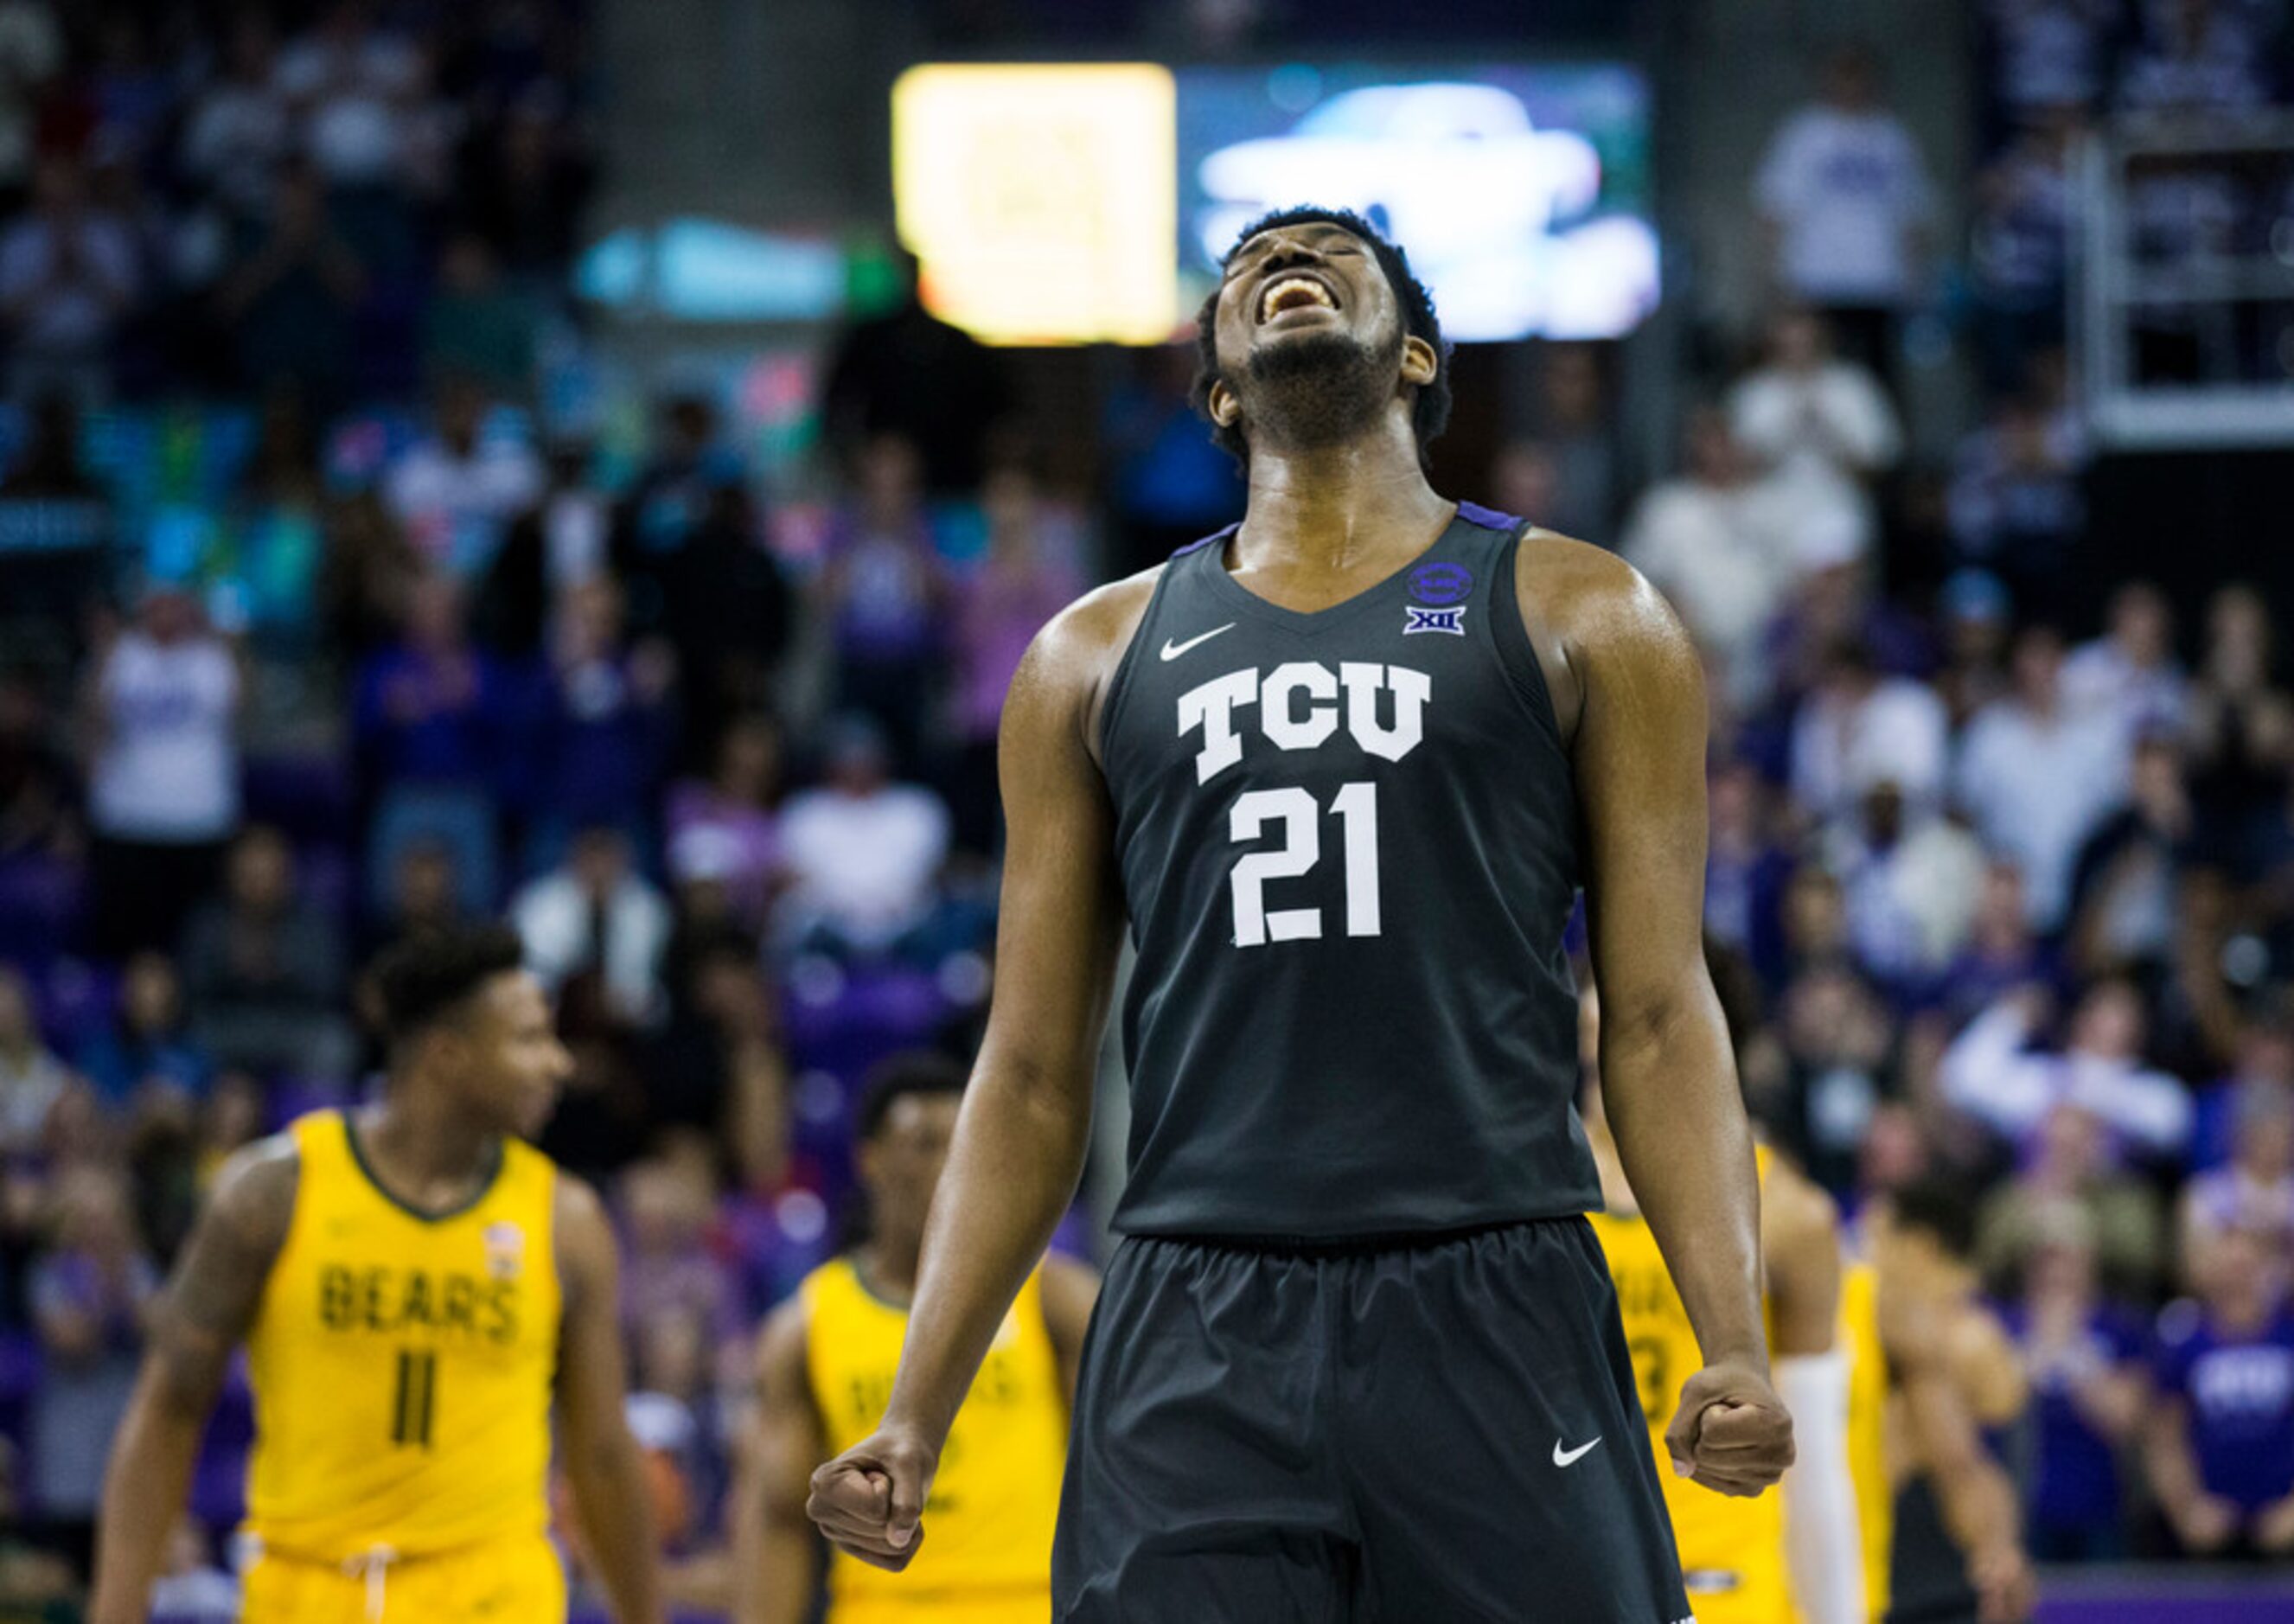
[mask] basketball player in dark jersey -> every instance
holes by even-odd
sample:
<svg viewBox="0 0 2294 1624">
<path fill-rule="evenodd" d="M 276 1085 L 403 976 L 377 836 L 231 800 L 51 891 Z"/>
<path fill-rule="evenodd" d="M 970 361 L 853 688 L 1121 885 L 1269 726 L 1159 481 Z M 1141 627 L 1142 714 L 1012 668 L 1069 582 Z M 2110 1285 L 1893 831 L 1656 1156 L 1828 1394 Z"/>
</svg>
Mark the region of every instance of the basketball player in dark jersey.
<svg viewBox="0 0 2294 1624">
<path fill-rule="evenodd" d="M 1689 1618 L 1608 1274 L 1583 1214 L 1600 1196 L 1574 1097 L 1576 1002 L 1561 938 L 1579 887 L 1586 894 L 1613 1131 L 1700 1344 L 1667 1440 L 1674 1469 L 1729 1494 L 1775 1483 L 1794 1453 L 1761 1333 L 1753 1151 L 1701 943 L 1705 707 L 1696 653 L 1663 600 L 1614 556 L 1436 494 L 1422 453 L 1448 412 L 1447 357 L 1429 300 L 1400 253 L 1353 215 L 1308 208 L 1272 216 L 1243 234 L 1205 312 L 1201 405 L 1249 476 L 1244 523 L 1069 608 L 1038 636 L 1010 691 L 1000 747 L 1009 834 L 994 1009 L 930 1222 L 901 1367 L 882 1429 L 815 1473 L 809 1511 L 840 1549 L 895 1569 L 916 1551 L 940 1448 L 975 1369 L 1075 1189 L 1086 1150 L 1094 1059 L 1126 918 L 1139 954 L 1123 1017 L 1135 1110 L 1116 1254 L 1086 1345 L 1053 1561 L 1054 1617 L 1127 1624 L 1544 1619 L 1573 1624 L 1676 1624 Z"/>
</svg>

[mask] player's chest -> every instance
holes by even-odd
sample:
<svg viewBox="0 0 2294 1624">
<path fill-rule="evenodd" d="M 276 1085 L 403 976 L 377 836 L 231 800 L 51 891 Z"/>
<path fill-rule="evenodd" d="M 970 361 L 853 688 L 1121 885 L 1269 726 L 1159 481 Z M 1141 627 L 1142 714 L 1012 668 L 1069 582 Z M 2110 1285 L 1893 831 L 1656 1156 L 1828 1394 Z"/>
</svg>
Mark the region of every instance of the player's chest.
<svg viewBox="0 0 2294 1624">
<path fill-rule="evenodd" d="M 265 1317 L 276 1328 L 291 1330 L 322 1348 L 352 1349 L 381 1342 L 420 1344 L 505 1359 L 556 1342 L 557 1307 L 554 1272 L 528 1227 L 508 1219 L 464 1222 L 435 1228 L 359 1221 L 347 1217 L 311 1224 L 275 1269 L 266 1297 Z"/>
</svg>

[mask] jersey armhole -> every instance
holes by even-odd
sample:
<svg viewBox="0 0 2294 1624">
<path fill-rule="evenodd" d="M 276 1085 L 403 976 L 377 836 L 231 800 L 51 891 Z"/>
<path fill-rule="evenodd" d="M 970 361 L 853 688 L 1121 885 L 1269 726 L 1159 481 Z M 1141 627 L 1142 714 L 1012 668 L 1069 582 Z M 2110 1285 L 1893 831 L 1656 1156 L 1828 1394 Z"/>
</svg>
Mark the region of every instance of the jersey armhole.
<svg viewBox="0 0 2294 1624">
<path fill-rule="evenodd" d="M 1170 584 L 1183 552 L 1166 564 L 1110 681 L 1099 714 L 1095 742 L 1102 778 L 1109 774 L 1111 739 L 1130 692 L 1132 674 L 1143 647 L 1151 641 L 1150 629 L 1154 622 L 1163 597 Z"/>
<path fill-rule="evenodd" d="M 1558 754 L 1568 759 L 1550 692 L 1523 614 L 1517 576 L 1517 554 L 1532 526 L 1526 519 L 1515 528 L 1500 550 L 1492 592 L 1501 599 L 1489 616 L 1496 649 L 1509 686 Z"/>
</svg>

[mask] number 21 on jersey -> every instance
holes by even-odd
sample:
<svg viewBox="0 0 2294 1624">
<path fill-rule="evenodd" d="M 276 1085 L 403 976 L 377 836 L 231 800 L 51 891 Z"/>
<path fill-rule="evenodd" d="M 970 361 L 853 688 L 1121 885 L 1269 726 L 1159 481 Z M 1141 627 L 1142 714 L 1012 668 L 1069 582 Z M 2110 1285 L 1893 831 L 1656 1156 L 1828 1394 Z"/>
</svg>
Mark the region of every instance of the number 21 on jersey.
<svg viewBox="0 0 2294 1624">
<path fill-rule="evenodd" d="M 1264 893 L 1266 881 L 1295 878 L 1308 873 L 1321 861 L 1321 810 L 1307 789 L 1293 787 L 1249 792 L 1238 797 L 1230 812 L 1230 837 L 1238 844 L 1261 839 L 1270 824 L 1280 826 L 1284 842 L 1278 849 L 1250 852 L 1237 860 L 1231 875 L 1234 943 L 1239 947 L 1256 947 L 1268 943 L 1320 938 L 1325 932 L 1321 908 L 1267 909 Z M 1345 880 L 1345 934 L 1354 938 L 1381 934 L 1376 785 L 1367 780 L 1345 784 L 1333 797 L 1330 810 L 1340 821 Z"/>
</svg>

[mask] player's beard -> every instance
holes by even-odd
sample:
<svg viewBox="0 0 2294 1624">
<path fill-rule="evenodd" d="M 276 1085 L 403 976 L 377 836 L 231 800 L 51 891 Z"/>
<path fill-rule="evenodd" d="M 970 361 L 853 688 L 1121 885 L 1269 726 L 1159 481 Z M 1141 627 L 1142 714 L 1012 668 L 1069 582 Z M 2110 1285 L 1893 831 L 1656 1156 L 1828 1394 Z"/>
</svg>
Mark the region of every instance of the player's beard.
<svg viewBox="0 0 2294 1624">
<path fill-rule="evenodd" d="M 1375 347 L 1347 332 L 1314 332 L 1253 349 L 1247 363 L 1247 387 L 1243 393 L 1247 434 L 1253 446 L 1289 451 L 1317 450 L 1342 445 L 1367 435 L 1378 424 L 1396 388 L 1403 335 L 1398 326 L 1388 341 Z"/>
</svg>

